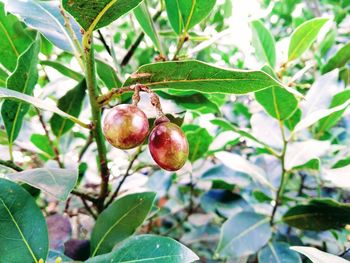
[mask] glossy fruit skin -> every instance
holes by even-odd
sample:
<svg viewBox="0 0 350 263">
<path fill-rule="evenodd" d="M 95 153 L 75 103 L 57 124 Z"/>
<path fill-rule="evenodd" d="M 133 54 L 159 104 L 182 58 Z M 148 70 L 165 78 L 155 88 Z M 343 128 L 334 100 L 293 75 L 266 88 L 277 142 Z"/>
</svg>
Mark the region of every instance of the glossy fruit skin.
<svg viewBox="0 0 350 263">
<path fill-rule="evenodd" d="M 103 129 L 105 137 L 110 144 L 117 148 L 127 150 L 125 149 L 130 149 L 140 145 L 143 143 L 147 136 L 149 131 L 149 125 L 147 117 L 144 112 L 140 110 L 137 106 L 124 104 L 115 107 L 108 112 L 104 120 Z"/>
<path fill-rule="evenodd" d="M 165 170 L 170 171 L 177 171 L 183 167 L 188 157 L 189 153 L 189 147 L 188 142 L 184 133 L 177 125 L 170 122 L 162 122 L 154 127 L 149 137 L 149 147 L 151 155 L 154 160 L 159 166 Z"/>
</svg>

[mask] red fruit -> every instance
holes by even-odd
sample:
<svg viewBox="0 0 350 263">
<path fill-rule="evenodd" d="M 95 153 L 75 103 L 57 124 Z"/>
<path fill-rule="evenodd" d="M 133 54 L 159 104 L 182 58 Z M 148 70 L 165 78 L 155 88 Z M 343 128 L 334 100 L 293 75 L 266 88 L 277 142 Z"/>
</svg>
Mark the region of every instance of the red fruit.
<svg viewBox="0 0 350 263">
<path fill-rule="evenodd" d="M 144 112 L 140 110 L 137 106 L 131 105 L 118 105 L 109 111 L 104 120 L 104 124 L 103 128 L 104 134 L 109 143 L 115 147 L 121 149 L 129 149 L 133 148 L 142 144 L 146 138 L 148 134 L 149 129 L 149 125 L 147 117 Z"/>
<path fill-rule="evenodd" d="M 189 153 L 189 148 L 187 139 L 181 128 L 174 124 L 168 121 L 169 122 L 163 122 L 155 126 L 150 135 L 149 140 L 149 146 L 150 152 L 155 162 L 162 168 L 169 171 L 174 171 L 178 170 L 183 167 L 188 157 Z"/>
</svg>

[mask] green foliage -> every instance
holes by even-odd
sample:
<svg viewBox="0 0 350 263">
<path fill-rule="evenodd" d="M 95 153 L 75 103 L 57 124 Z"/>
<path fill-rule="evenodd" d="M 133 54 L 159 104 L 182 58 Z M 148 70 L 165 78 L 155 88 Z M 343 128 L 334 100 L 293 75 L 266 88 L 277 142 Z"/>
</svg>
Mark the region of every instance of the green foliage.
<svg viewBox="0 0 350 263">
<path fill-rule="evenodd" d="M 135 231 L 143 222 L 146 218 L 152 206 L 156 194 L 152 192 L 146 192 L 144 193 L 128 195 L 117 200 L 100 215 L 92 232 L 91 239 L 91 255 L 94 256 L 104 254 L 110 252 L 116 244 L 131 236 Z"/>
<path fill-rule="evenodd" d="M 248 8 L 245 1 L 221 0 L 116 0 L 86 1 L 0 0 L 0 209 L 0 262 L 113 262 L 158 262 L 162 263 L 221 262 L 301 262 L 310 259 L 313 263 L 344 262 L 349 259 L 349 233 L 350 149 L 349 114 L 350 96 L 349 37 L 347 25 L 350 16 L 349 1 L 320 0 L 250 1 Z M 134 103 L 148 118 L 149 134 L 159 122 L 166 121 L 165 116 L 184 131 L 189 145 L 188 159 L 180 170 L 168 172 L 156 165 L 150 152 L 149 135 L 138 147 L 126 151 L 114 148 L 107 142 L 103 132 L 105 114 L 116 105 Z M 183 142 L 182 156 L 187 156 L 186 140 L 169 133 L 171 140 L 152 138 L 152 145 L 161 144 L 163 149 L 155 154 L 163 160 L 173 160 L 177 141 Z M 164 157 L 171 145 L 172 154 Z"/>
<path fill-rule="evenodd" d="M 0 222 L 1 229 L 0 244 L 0 250 L 2 255 L 1 260 L 8 262 L 18 262 L 22 261 L 31 262 L 38 262 L 39 259 L 46 259 L 48 251 L 48 234 L 45 220 L 42 213 L 35 203 L 35 200 L 20 186 L 14 183 L 4 179 L 0 179 L 0 212 L 2 220 Z M 32 234 L 35 229 L 35 235 Z"/>
</svg>

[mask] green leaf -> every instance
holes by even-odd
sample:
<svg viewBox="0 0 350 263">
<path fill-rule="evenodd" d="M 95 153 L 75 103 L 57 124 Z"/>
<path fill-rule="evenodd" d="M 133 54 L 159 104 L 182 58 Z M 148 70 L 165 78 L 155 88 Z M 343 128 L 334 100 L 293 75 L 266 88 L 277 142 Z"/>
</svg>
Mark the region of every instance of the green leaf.
<svg viewBox="0 0 350 263">
<path fill-rule="evenodd" d="M 263 62 L 264 62 L 268 63 L 273 69 L 275 67 L 276 61 L 275 39 L 271 33 L 264 25 L 260 20 L 256 20 L 251 23 L 253 34 L 252 39 L 252 43 L 255 49 L 257 57 Z"/>
<path fill-rule="evenodd" d="M 328 20 L 327 18 L 315 18 L 305 22 L 295 29 L 295 30 L 291 36 L 288 53 L 288 61 L 291 61 L 301 56 L 312 44 L 316 39 L 319 32 L 323 26 Z"/>
<path fill-rule="evenodd" d="M 302 117 L 302 111 L 298 108 L 294 113 L 294 114 L 287 119 L 284 123 L 287 128 L 291 131 L 293 131 L 296 126 L 300 121 Z"/>
<path fill-rule="evenodd" d="M 267 243 L 270 238 L 272 233 L 269 223 L 269 218 L 263 215 L 257 214 L 253 212 L 240 212 L 229 219 L 222 225 L 220 240 L 216 251 L 221 257 L 226 258 L 236 258 L 250 255 L 255 253 Z"/>
<path fill-rule="evenodd" d="M 53 149 L 50 144 L 50 142 L 47 136 L 46 135 L 36 134 L 32 134 L 30 138 L 30 141 L 39 149 L 43 152 L 49 155 L 51 158 L 55 156 L 54 150 Z"/>
<path fill-rule="evenodd" d="M 349 261 L 335 255 L 330 254 L 317 249 L 313 247 L 312 247 L 292 246 L 290 249 L 294 250 L 304 255 L 310 259 L 313 263 L 326 263 L 330 262 L 335 263 L 348 263 Z"/>
<path fill-rule="evenodd" d="M 118 88 L 122 86 L 122 82 L 121 81 L 118 77 L 114 68 L 106 63 L 102 61 L 98 60 L 96 60 L 96 65 L 97 73 L 100 78 L 104 83 L 109 90 L 113 88 Z"/>
<path fill-rule="evenodd" d="M 348 176 L 350 172 L 350 158 L 347 158 L 347 159 L 337 162 L 332 169 L 325 169 L 327 168 L 322 169 L 322 177 L 326 183 L 327 186 L 334 187 L 346 190 L 350 190 L 350 181 Z"/>
<path fill-rule="evenodd" d="M 205 128 L 200 128 L 202 127 L 197 126 L 193 129 L 187 132 L 186 131 L 186 126 L 183 127 L 183 128 L 185 132 L 187 139 L 189 143 L 189 148 L 190 150 L 188 159 L 192 162 L 192 163 L 201 158 L 206 154 L 212 141 L 213 141 L 213 138 L 208 132 Z"/>
<path fill-rule="evenodd" d="M 26 183 L 47 193 L 59 200 L 63 201 L 67 200 L 69 193 L 72 191 L 76 184 L 78 176 L 78 172 L 77 169 L 69 169 L 47 168 L 38 168 L 36 169 L 26 170 L 22 172 L 7 174 L 6 173 L 6 177 L 13 180 Z"/>
<path fill-rule="evenodd" d="M 199 258 L 188 248 L 176 241 L 167 237 L 164 237 L 152 235 L 140 235 L 131 238 L 117 247 L 118 248 L 109 254 L 98 256 L 90 259 L 85 263 L 103 263 L 107 262 L 130 263 L 147 263 L 151 262 L 158 263 L 190 263 L 198 260 Z"/>
<path fill-rule="evenodd" d="M 282 121 L 287 119 L 292 116 L 298 107 L 298 101 L 293 94 L 289 93 L 286 89 L 276 86 L 277 87 L 272 87 L 255 93 L 255 97 L 256 99 L 272 117 Z"/>
<path fill-rule="evenodd" d="M 152 41 L 157 50 L 159 51 L 161 56 L 164 56 L 165 53 L 164 53 L 162 45 L 160 41 L 160 39 L 148 9 L 147 3 L 145 0 L 144 2 L 140 4 L 137 8 L 134 9 L 134 14 L 142 29 L 145 33 Z"/>
<path fill-rule="evenodd" d="M 33 91 L 38 79 L 38 69 L 37 71 L 38 56 L 40 49 L 40 43 L 37 38 L 27 50 L 19 57 L 17 66 L 15 70 L 12 75 L 8 78 L 7 83 L 7 88 L 21 93 L 30 95 Z M 29 109 L 29 105 L 18 102 L 7 100 L 5 100 L 1 108 L 1 112 L 7 133 L 10 147 L 10 152 L 12 148 L 12 144 L 15 140 L 19 134 L 22 124 L 24 117 Z"/>
<path fill-rule="evenodd" d="M 64 24 L 65 22 L 63 17 L 60 12 L 59 1 L 46 1 L 30 0 L 26 1 L 16 0 L 0 0 L 5 3 L 6 9 L 7 11 L 19 16 L 28 26 L 33 28 L 37 30 L 45 36 L 49 40 L 55 45 L 61 49 L 72 53 L 75 49 L 73 40 L 69 34 Z M 81 37 L 80 28 L 78 24 L 70 17 L 70 23 L 77 38 L 80 43 L 81 41 Z M 40 19 L 45 17 L 45 23 Z"/>
<path fill-rule="evenodd" d="M 65 76 L 80 82 L 84 77 L 83 75 L 65 66 L 59 62 L 53 61 L 41 61 L 40 64 L 46 66 L 53 68 Z"/>
<path fill-rule="evenodd" d="M 123 85 L 128 86 L 138 83 L 143 84 L 155 90 L 164 89 L 190 90 L 208 93 L 244 94 L 261 90 L 275 86 L 283 87 L 282 84 L 275 80 L 265 73 L 260 71 L 229 70 L 215 67 L 205 63 L 197 61 L 177 61 L 173 62 L 166 62 L 150 64 L 140 67 L 138 71 L 132 75 Z"/>
<path fill-rule="evenodd" d="M 222 163 L 234 171 L 235 171 L 247 174 L 252 177 L 253 180 L 260 183 L 261 184 L 270 188 L 271 189 L 275 189 L 267 179 L 267 176 L 264 170 L 258 166 L 255 165 L 245 158 L 235 153 L 226 152 L 222 151 L 224 152 L 219 152 L 215 154 L 215 157 L 219 159 Z"/>
<path fill-rule="evenodd" d="M 62 0 L 62 4 L 65 9 L 70 13 L 81 26 L 85 31 L 92 31 L 106 26 L 116 20 L 120 17 L 133 9 L 139 5 L 143 0 L 81 0 Z"/>
<path fill-rule="evenodd" d="M 166 8 L 169 20 L 172 27 L 177 34 L 180 34 L 185 31 L 186 32 L 200 22 L 206 17 L 207 17 L 216 4 L 216 0 L 165 0 Z"/>
<path fill-rule="evenodd" d="M 0 62 L 5 68 L 11 72 L 15 70 L 18 58 L 28 47 L 32 42 L 32 40 L 23 28 L 21 24 L 18 19 L 14 16 L 10 14 L 6 15 L 4 8 L 4 4 L 0 2 L 0 41 L 1 45 L 0 52 Z"/>
<path fill-rule="evenodd" d="M 322 68 L 321 73 L 324 74 L 333 70 L 333 69 L 340 68 L 346 65 L 350 59 L 350 42 L 340 48 L 327 62 Z"/>
<path fill-rule="evenodd" d="M 57 106 L 59 109 L 74 117 L 79 117 L 82 107 L 86 92 L 86 82 L 87 81 L 83 80 L 74 88 L 66 93 L 63 97 L 59 99 Z M 50 123 L 53 133 L 59 138 L 71 129 L 72 129 L 75 123 L 71 121 L 66 118 L 62 118 L 59 114 L 54 114 L 50 120 Z"/>
<path fill-rule="evenodd" d="M 6 131 L 5 131 L 1 129 L 0 130 L 0 145 L 8 145 L 7 134 L 6 136 Z"/>
<path fill-rule="evenodd" d="M 4 70 L 0 68 L 0 86 L 6 86 L 6 81 L 8 77 L 8 73 Z"/>
<path fill-rule="evenodd" d="M 307 230 L 321 231 L 326 230 L 341 228 L 350 223 L 350 205 L 346 204 L 342 204 L 335 201 L 331 199 L 312 199 L 308 204 L 302 205 L 298 205 L 291 208 L 285 213 L 282 219 L 285 223 L 289 225 L 300 229 Z"/>
<path fill-rule="evenodd" d="M 334 29 L 332 29 L 328 31 L 325 37 L 320 44 L 319 49 L 320 49 L 320 53 L 322 57 L 326 55 L 335 42 L 337 34 L 337 31 Z"/>
<path fill-rule="evenodd" d="M 345 108 L 341 110 L 333 113 L 322 119 L 317 123 L 316 129 L 315 131 L 317 135 L 321 135 L 325 132 L 332 128 L 342 117 L 346 109 L 347 108 Z M 341 105 L 347 101 L 350 100 L 350 90 L 344 90 L 334 96 L 331 103 L 330 108 L 333 108 Z"/>
<path fill-rule="evenodd" d="M 1 262 L 38 262 L 39 258 L 45 260 L 47 256 L 49 246 L 47 226 L 43 215 L 32 196 L 20 186 L 10 181 L 0 178 L 0 212 L 1 216 L 0 225 L 1 230 L 0 241 Z"/>
<path fill-rule="evenodd" d="M 273 243 L 268 243 L 268 245 L 261 250 L 259 251 L 258 258 L 259 262 L 280 263 L 302 263 L 302 261 L 299 255 L 295 252 L 290 249 L 288 244 L 287 243 L 277 242 L 271 242 Z"/>
<path fill-rule="evenodd" d="M 46 262 L 49 263 L 55 263 L 59 262 L 55 260 L 58 258 L 61 258 L 62 261 L 58 261 L 61 263 L 69 263 L 73 262 L 73 260 L 69 258 L 62 253 L 54 250 L 50 250 L 49 253 L 48 257 Z"/>
<path fill-rule="evenodd" d="M 139 226 L 143 223 L 151 209 L 156 195 L 154 192 L 146 192 L 142 193 L 138 193 L 125 196 L 117 200 L 101 213 L 96 222 L 91 235 L 91 255 L 93 256 L 108 253 L 112 250 L 114 246 L 132 235 Z"/>
<path fill-rule="evenodd" d="M 318 122 L 318 121 L 331 115 L 338 112 L 342 112 L 345 109 L 350 105 L 350 99 L 338 106 L 328 109 L 323 109 L 317 110 L 309 114 L 298 123 L 295 127 L 293 132 L 295 133 L 303 130 Z"/>
<path fill-rule="evenodd" d="M 30 104 L 37 108 L 55 113 L 76 123 L 85 128 L 89 128 L 89 124 L 84 123 L 78 119 L 60 110 L 60 109 L 53 105 L 49 104 L 44 101 L 34 97 L 26 95 L 22 93 L 15 91 L 3 88 L 0 87 L 0 99 L 7 99 L 26 103 Z"/>
</svg>

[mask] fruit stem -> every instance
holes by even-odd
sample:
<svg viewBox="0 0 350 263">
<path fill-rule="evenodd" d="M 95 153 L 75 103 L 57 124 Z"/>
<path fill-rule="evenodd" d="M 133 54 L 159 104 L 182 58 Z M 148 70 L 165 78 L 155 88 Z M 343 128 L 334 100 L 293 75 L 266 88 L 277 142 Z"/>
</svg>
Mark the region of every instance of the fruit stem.
<svg viewBox="0 0 350 263">
<path fill-rule="evenodd" d="M 158 96 L 155 92 L 145 85 L 141 84 L 135 84 L 135 85 L 112 89 L 110 92 L 97 98 L 97 104 L 101 107 L 107 104 L 111 100 L 115 97 L 120 96 L 124 93 L 130 92 L 134 92 L 133 101 L 133 105 L 137 105 L 140 99 L 139 92 L 145 92 L 149 94 L 150 95 L 151 103 L 155 108 L 157 113 L 157 118 L 164 118 L 165 116 L 161 106 L 160 100 Z"/>
<path fill-rule="evenodd" d="M 108 195 L 108 187 L 110 172 L 108 168 L 107 151 L 105 140 L 102 130 L 101 117 L 101 110 L 99 105 L 97 101 L 98 94 L 96 80 L 96 73 L 94 53 L 93 42 L 91 35 L 85 35 L 83 43 L 88 43 L 88 46 L 84 45 L 85 58 L 86 68 L 86 77 L 87 85 L 90 101 L 92 118 L 92 122 L 94 127 L 93 131 L 93 136 L 97 145 L 99 164 L 99 169 L 101 180 L 101 184 L 97 207 L 100 213 L 104 208 L 104 204 L 105 200 Z"/>
</svg>

